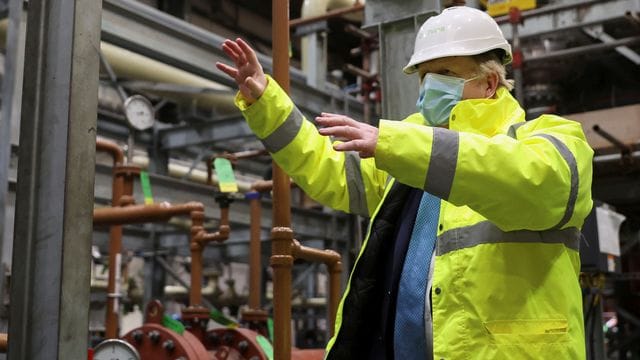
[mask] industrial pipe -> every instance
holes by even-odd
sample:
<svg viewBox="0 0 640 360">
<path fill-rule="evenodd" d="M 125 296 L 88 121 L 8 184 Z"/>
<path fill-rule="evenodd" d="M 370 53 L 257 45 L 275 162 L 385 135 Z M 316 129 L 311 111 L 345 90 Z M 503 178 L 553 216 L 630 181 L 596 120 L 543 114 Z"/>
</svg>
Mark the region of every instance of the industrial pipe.
<svg viewBox="0 0 640 360">
<path fill-rule="evenodd" d="M 228 239 L 230 232 L 228 210 L 228 208 L 221 208 L 221 217 L 218 231 L 211 233 L 207 233 L 204 228 L 204 211 L 193 211 L 190 213 L 192 222 L 191 233 L 191 279 L 190 302 L 191 307 L 202 307 L 202 253 L 207 243 L 213 241 L 220 242 Z"/>
<path fill-rule="evenodd" d="M 110 229 L 109 248 L 109 273 L 107 289 L 107 306 L 105 326 L 105 334 L 106 338 L 118 338 L 118 319 L 120 291 L 120 271 L 122 240 L 122 226 L 118 224 L 114 224 Z M 103 139 L 96 139 L 96 150 L 109 153 L 113 160 L 112 191 L 112 198 L 111 202 L 113 207 L 128 205 L 134 204 L 133 195 L 133 186 L 134 178 L 139 174 L 140 170 L 138 167 L 125 165 L 124 151 L 114 142 Z M 94 223 L 95 221 L 95 210 L 94 212 Z"/>
<path fill-rule="evenodd" d="M 619 148 L 622 154 L 627 154 L 631 153 L 632 148 L 629 145 L 625 144 L 614 136 L 596 124 L 592 128 L 594 131 L 612 144 Z"/>
<path fill-rule="evenodd" d="M 118 144 L 114 142 L 100 138 L 96 138 L 96 151 L 109 153 L 113 159 L 114 165 L 115 166 L 124 164 L 124 152 Z"/>
<path fill-rule="evenodd" d="M 189 296 L 189 306 L 182 311 L 182 317 L 190 332 L 204 343 L 206 339 L 207 326 L 210 316 L 209 308 L 202 306 L 202 255 L 204 248 L 208 242 L 215 241 L 221 242 L 228 239 L 230 230 L 229 225 L 229 205 L 232 201 L 224 195 L 216 198 L 216 200 L 220 205 L 221 215 L 219 229 L 214 233 L 207 233 L 204 228 L 204 211 L 194 211 L 190 213 L 192 222 L 190 247 L 191 251 L 191 284 Z"/>
<path fill-rule="evenodd" d="M 289 178 L 274 161 L 273 166 L 273 228 L 271 233 L 272 239 L 272 255 L 270 259 L 270 264 L 273 269 L 274 277 L 273 283 L 274 289 L 273 311 L 274 321 L 274 333 L 273 346 L 275 359 L 291 359 L 291 292 L 293 257 L 291 252 L 293 237 L 293 233 L 291 229 L 290 190 Z M 274 78 L 285 92 L 289 93 L 289 0 L 272 0 L 272 10 L 273 68 L 273 74 Z"/>
<path fill-rule="evenodd" d="M 178 215 L 188 215 L 194 211 L 204 211 L 204 205 L 199 202 L 191 202 L 183 204 L 173 205 L 167 202 L 156 203 L 158 204 L 144 205 L 133 205 L 122 207 L 110 207 L 94 209 L 94 225 L 135 224 L 153 222 L 165 222 Z"/>
<path fill-rule="evenodd" d="M 252 310 L 257 310 L 261 308 L 261 222 L 261 212 L 260 193 L 256 191 L 256 192 L 247 193 L 246 196 L 250 203 L 250 275 L 249 298 L 249 308 Z"/>
<path fill-rule="evenodd" d="M 332 250 L 321 250 L 309 247 L 302 246 L 297 240 L 294 240 L 292 251 L 294 257 L 314 262 L 321 262 L 326 265 L 329 273 L 328 309 L 327 314 L 329 325 L 330 336 L 333 336 L 334 332 L 335 319 L 340 298 L 340 276 L 342 269 L 341 257 L 340 254 Z"/>
</svg>

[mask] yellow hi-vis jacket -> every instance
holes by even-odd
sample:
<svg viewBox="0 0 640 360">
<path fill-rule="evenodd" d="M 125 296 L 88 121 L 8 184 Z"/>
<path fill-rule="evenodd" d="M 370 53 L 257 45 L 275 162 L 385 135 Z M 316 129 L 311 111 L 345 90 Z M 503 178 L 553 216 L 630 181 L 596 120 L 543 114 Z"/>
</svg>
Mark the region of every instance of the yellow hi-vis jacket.
<svg viewBox="0 0 640 360">
<path fill-rule="evenodd" d="M 309 196 L 324 204 L 343 211 L 371 217 L 369 228 L 338 310 L 334 335 L 327 347 L 327 359 L 364 359 L 371 346 L 370 319 L 379 317 L 381 292 L 378 261 L 382 245 L 393 240 L 393 223 L 400 212 L 394 192 L 399 185 L 422 189 L 442 199 L 431 291 L 431 311 L 425 313 L 428 329 L 433 331 L 433 354 L 435 359 L 585 359 L 585 349 L 581 293 L 578 280 L 580 265 L 579 257 L 580 229 L 591 208 L 592 150 L 587 143 L 580 123 L 547 114 L 526 123 L 524 111 L 506 89 L 500 87 L 495 98 L 460 101 L 451 111 L 449 129 L 426 127 L 420 114 L 414 114 L 402 121 L 380 120 L 378 141 L 374 158 L 360 159 L 356 152 L 334 152 L 330 138 L 319 135 L 315 126 L 304 117 L 271 77 L 264 94 L 250 106 L 238 95 L 235 100 L 252 129 L 278 163 Z"/>
</svg>

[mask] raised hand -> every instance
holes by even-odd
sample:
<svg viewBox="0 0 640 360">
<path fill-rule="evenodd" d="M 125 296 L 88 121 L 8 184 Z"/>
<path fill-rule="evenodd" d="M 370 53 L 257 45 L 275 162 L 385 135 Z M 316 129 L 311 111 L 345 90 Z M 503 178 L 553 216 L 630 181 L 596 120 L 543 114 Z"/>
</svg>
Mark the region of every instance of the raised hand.
<svg viewBox="0 0 640 360">
<path fill-rule="evenodd" d="M 230 66 L 220 62 L 216 62 L 216 67 L 235 80 L 243 97 L 251 104 L 261 96 L 265 89 L 267 84 L 267 79 L 260 64 L 257 59 L 256 53 L 246 42 L 239 38 L 234 41 L 227 39 L 222 43 L 222 48 L 225 53 L 234 63 L 235 67 Z"/>
<path fill-rule="evenodd" d="M 320 134 L 326 136 L 335 136 L 341 138 L 348 140 L 347 141 L 334 145 L 334 149 L 338 151 L 357 151 L 361 158 L 365 158 L 374 156 L 376 146 L 378 139 L 378 128 L 355 120 L 343 115 L 328 113 L 323 113 L 314 120 L 324 128 L 319 129 Z"/>
</svg>

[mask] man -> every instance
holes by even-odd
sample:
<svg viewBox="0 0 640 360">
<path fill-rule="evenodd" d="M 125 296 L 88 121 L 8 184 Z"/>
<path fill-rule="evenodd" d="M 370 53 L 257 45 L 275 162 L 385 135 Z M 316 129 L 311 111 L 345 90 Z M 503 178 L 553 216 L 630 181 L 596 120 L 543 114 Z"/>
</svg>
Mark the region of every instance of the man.
<svg viewBox="0 0 640 360">
<path fill-rule="evenodd" d="M 506 80 L 504 65 L 511 61 L 511 50 L 496 23 L 486 13 L 467 7 L 452 7 L 427 20 L 417 34 L 414 52 L 404 72 L 419 74 L 418 112 L 401 121 L 380 120 L 379 129 L 340 115 L 324 113 L 315 118 L 321 129 L 308 122 L 274 81 L 264 75 L 252 49 L 242 40 L 224 42 L 223 48 L 236 67 L 217 63 L 218 68 L 236 80 L 240 89 L 236 102 L 249 124 L 276 161 L 309 195 L 322 203 L 347 212 L 371 216 L 369 229 L 338 311 L 335 334 L 327 346 L 327 359 L 583 359 L 585 354 L 580 287 L 578 283 L 580 229 L 593 204 L 590 196 L 592 152 L 578 123 L 549 114 L 524 123 L 525 113 L 509 92 L 513 82 Z M 332 144 L 328 136 L 340 137 L 347 141 Z"/>
</svg>

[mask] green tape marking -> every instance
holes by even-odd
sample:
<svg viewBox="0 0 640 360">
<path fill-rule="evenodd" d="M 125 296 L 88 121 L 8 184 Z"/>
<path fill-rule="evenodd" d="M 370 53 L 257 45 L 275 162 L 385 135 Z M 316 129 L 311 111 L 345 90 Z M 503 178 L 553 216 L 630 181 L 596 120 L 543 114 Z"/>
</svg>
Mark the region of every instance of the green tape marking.
<svg viewBox="0 0 640 360">
<path fill-rule="evenodd" d="M 256 340 L 262 350 L 269 360 L 273 360 L 274 359 L 273 354 L 273 349 L 272 345 L 269 341 L 268 339 L 261 335 L 257 335 Z"/>
<path fill-rule="evenodd" d="M 273 320 L 272 318 L 268 318 L 267 321 L 267 326 L 269 337 L 273 343 L 274 335 L 273 337 L 274 331 L 274 327 Z"/>
<path fill-rule="evenodd" d="M 141 171 L 140 174 L 140 179 L 144 197 L 144 203 L 147 205 L 154 204 L 149 177 L 148 173 L 145 171 Z"/>
<path fill-rule="evenodd" d="M 221 325 L 231 328 L 237 328 L 238 324 L 234 321 L 228 318 L 221 312 L 217 309 L 212 309 L 210 313 L 210 318 L 215 321 Z"/>
<path fill-rule="evenodd" d="M 220 189 L 221 192 L 226 193 L 238 192 L 238 187 L 233 171 L 231 163 L 228 159 L 222 158 L 216 158 L 213 163 L 215 171 L 217 176 Z"/>
<path fill-rule="evenodd" d="M 184 325 L 180 322 L 172 318 L 167 315 L 163 315 L 162 324 L 165 327 L 181 335 L 184 333 L 185 329 Z"/>
</svg>

